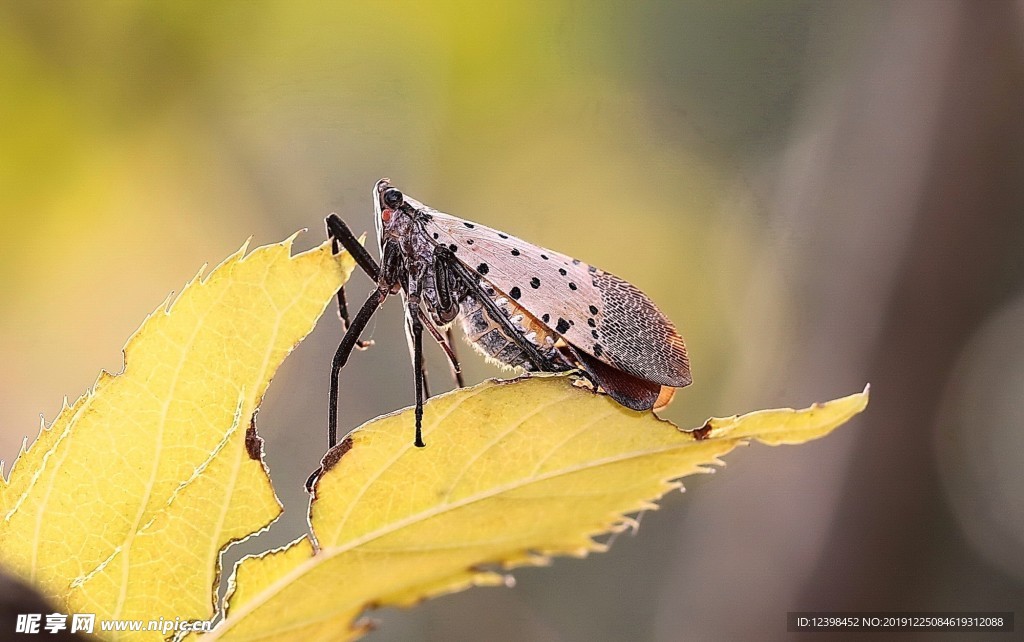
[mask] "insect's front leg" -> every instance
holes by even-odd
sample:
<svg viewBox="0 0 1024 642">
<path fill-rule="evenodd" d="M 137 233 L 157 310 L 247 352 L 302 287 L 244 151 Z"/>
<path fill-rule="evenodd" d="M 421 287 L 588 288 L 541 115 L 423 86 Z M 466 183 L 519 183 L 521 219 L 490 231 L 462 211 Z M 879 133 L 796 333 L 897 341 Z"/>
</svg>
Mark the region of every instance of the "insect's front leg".
<svg viewBox="0 0 1024 642">
<path fill-rule="evenodd" d="M 329 449 L 334 447 L 337 443 L 338 413 L 338 401 L 340 370 L 346 363 L 352 351 L 358 344 L 358 337 L 378 308 L 388 295 L 388 289 L 383 285 L 378 285 L 365 302 L 350 325 L 337 349 L 332 362 L 330 385 L 329 416 L 329 428 L 328 435 Z M 316 481 L 323 472 L 322 465 L 308 477 L 306 483 L 306 490 L 312 494 Z"/>
<path fill-rule="evenodd" d="M 335 254 L 342 247 L 350 253 L 357 263 L 374 283 L 378 281 L 380 272 L 379 266 L 340 217 L 336 213 L 332 213 L 325 220 L 328 236 L 332 241 Z"/>
<path fill-rule="evenodd" d="M 329 447 L 333 448 L 337 444 L 338 406 L 338 399 L 340 370 L 346 363 L 352 351 L 357 345 L 359 335 L 368 323 L 374 313 L 388 295 L 388 291 L 385 286 L 379 285 L 370 295 L 361 308 L 352 323 L 348 328 L 336 352 L 332 361 L 330 388 L 329 421 Z"/>
<path fill-rule="evenodd" d="M 343 248 L 351 254 L 361 268 L 373 281 L 377 281 L 380 271 L 378 265 L 347 226 L 335 212 L 325 219 L 328 237 L 332 240 L 332 250 L 335 255 Z M 343 326 L 343 331 L 347 331 L 351 325 L 344 286 L 341 286 L 337 293 L 338 314 Z M 359 349 L 365 349 L 373 344 L 372 340 L 357 340 L 355 347 Z"/>
</svg>

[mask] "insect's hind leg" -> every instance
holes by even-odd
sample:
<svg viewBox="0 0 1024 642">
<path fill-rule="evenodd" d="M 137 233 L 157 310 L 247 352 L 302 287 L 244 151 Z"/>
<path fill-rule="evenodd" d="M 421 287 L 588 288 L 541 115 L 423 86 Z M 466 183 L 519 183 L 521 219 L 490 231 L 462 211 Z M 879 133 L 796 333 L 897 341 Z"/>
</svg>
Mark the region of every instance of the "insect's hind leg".
<svg viewBox="0 0 1024 642">
<path fill-rule="evenodd" d="M 373 258 L 366 250 L 344 222 L 336 213 L 332 213 L 325 220 L 327 234 L 332 242 L 332 250 L 335 255 L 343 248 L 350 253 L 364 272 L 376 283 L 380 272 L 379 267 Z M 343 324 L 343 331 L 347 331 L 351 324 L 344 286 L 337 291 L 337 301 L 339 317 Z M 356 340 L 355 348 L 365 349 L 373 344 L 372 340 Z"/>
<path fill-rule="evenodd" d="M 451 372 L 456 384 L 460 388 L 465 387 L 464 378 L 458 360 L 455 347 L 455 339 L 452 327 L 449 327 L 446 332 L 447 345 L 450 350 L 450 360 Z"/>
<path fill-rule="evenodd" d="M 441 348 L 449 362 L 450 370 L 453 378 L 459 387 L 464 387 L 464 384 L 458 359 L 455 352 L 454 341 L 454 336 L 451 328 L 449 326 L 446 336 L 442 336 L 440 332 L 428 319 L 421 317 L 424 326 L 430 333 L 432 337 Z M 424 381 L 426 385 L 426 369 L 424 369 Z M 428 390 L 426 397 L 430 396 Z"/>
</svg>

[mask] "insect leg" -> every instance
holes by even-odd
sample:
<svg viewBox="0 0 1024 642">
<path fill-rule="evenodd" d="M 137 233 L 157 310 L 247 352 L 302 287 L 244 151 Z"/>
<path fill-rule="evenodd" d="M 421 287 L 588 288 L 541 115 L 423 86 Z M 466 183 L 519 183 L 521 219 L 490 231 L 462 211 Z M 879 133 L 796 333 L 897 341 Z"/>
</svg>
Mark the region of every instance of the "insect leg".
<svg viewBox="0 0 1024 642">
<path fill-rule="evenodd" d="M 448 353 L 452 374 L 458 387 L 465 387 L 464 379 L 459 365 L 455 348 L 455 339 L 452 327 L 448 327 L 446 334 L 447 341 L 443 344 L 449 349 L 445 351 Z"/>
<path fill-rule="evenodd" d="M 335 255 L 344 247 L 354 257 L 358 264 L 370 278 L 376 281 L 379 274 L 379 267 L 373 259 L 337 214 L 332 213 L 325 221 L 328 235 L 332 242 L 332 249 Z M 351 326 L 344 285 L 337 292 L 338 313 L 343 325 L 343 332 Z M 363 341 L 356 341 L 356 348 L 365 349 L 373 344 L 372 340 Z"/>
<path fill-rule="evenodd" d="M 329 447 L 334 447 L 337 442 L 337 424 L 338 398 L 340 370 L 346 363 L 352 351 L 357 345 L 359 335 L 365 327 L 374 313 L 388 295 L 388 291 L 382 287 L 379 287 L 372 292 L 359 311 L 352 323 L 348 328 L 334 356 L 332 363 L 330 389 L 329 420 Z"/>
<path fill-rule="evenodd" d="M 416 403 L 415 408 L 415 438 L 414 445 L 421 448 L 426 446 L 422 438 L 422 422 L 425 384 L 422 343 L 423 324 L 420 318 L 420 310 L 417 302 L 409 300 L 409 307 L 413 338 L 415 390 Z"/>
<path fill-rule="evenodd" d="M 342 220 L 336 213 L 332 213 L 325 220 L 328 235 L 334 242 L 339 244 L 351 254 L 357 263 L 374 282 L 378 281 L 380 271 L 376 262 Z M 338 245 L 334 245 L 335 251 Z"/>
<path fill-rule="evenodd" d="M 426 369 L 425 360 L 422 365 L 421 371 L 423 390 L 423 396 L 424 402 L 429 399 L 431 395 L 430 390 L 428 383 L 428 374 Z"/>
<path fill-rule="evenodd" d="M 452 343 L 453 335 L 449 328 L 447 339 L 440 332 L 436 326 L 429 320 L 425 314 L 420 309 L 420 318 L 424 327 L 429 331 L 432 337 L 442 349 L 449 362 L 454 377 L 457 372 L 461 378 L 461 369 L 456 356 Z M 412 342 L 411 326 L 407 324 L 408 336 L 410 343 L 410 351 L 413 351 Z M 427 397 L 430 396 L 428 391 Z"/>
<path fill-rule="evenodd" d="M 410 354 L 410 358 L 414 366 L 416 362 L 415 351 L 414 331 L 410 316 L 412 313 L 411 308 L 407 309 L 406 322 L 405 326 L 407 342 Z M 429 378 L 428 376 L 426 364 L 424 359 L 422 366 L 424 393 L 424 398 L 429 400 L 430 392 L 428 382 Z M 425 323 L 426 327 L 433 333 L 437 333 L 432 324 Z M 420 311 L 421 319 L 422 321 L 422 311 Z"/>
<path fill-rule="evenodd" d="M 423 316 L 423 324 L 437 343 L 449 361 L 449 366 L 452 371 L 452 376 L 460 388 L 465 387 L 462 378 L 462 368 L 459 364 L 459 358 L 455 352 L 455 337 L 450 327 L 446 338 L 442 335 L 438 329 Z M 428 398 L 431 395 L 427 393 Z"/>
</svg>

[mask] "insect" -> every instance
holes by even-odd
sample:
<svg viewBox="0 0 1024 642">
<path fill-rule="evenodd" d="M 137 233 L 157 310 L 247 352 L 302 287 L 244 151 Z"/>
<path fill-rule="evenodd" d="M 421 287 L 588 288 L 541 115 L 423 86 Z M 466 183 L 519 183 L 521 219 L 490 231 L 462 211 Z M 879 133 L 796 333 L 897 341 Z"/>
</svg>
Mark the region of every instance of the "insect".
<svg viewBox="0 0 1024 642">
<path fill-rule="evenodd" d="M 390 295 L 402 296 L 415 380 L 415 445 L 423 448 L 422 429 L 423 406 L 429 394 L 424 370 L 422 338 L 424 328 L 443 349 L 459 386 L 463 385 L 452 333 L 452 322 L 459 321 L 466 337 L 478 351 L 497 363 L 531 372 L 578 372 L 597 390 L 602 390 L 623 406 L 644 411 L 667 403 L 675 389 L 692 383 L 684 341 L 672 324 L 647 296 L 626 281 L 566 255 L 534 245 L 508 234 L 434 210 L 394 188 L 387 179 L 380 179 L 372 190 L 380 261 L 378 265 L 336 213 L 325 222 L 335 252 L 346 249 L 377 286 L 350 321 L 343 287 L 338 293 L 339 314 L 347 329 L 332 361 L 329 414 L 329 446 L 336 445 L 339 375 L 354 349 L 368 346 L 358 338 L 375 312 Z"/>
</svg>

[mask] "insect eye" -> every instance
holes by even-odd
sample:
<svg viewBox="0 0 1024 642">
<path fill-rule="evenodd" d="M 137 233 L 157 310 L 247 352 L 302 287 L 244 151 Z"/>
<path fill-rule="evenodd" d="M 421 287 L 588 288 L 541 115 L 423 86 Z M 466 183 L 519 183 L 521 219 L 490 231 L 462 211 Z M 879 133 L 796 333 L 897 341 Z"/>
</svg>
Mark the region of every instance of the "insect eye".
<svg viewBox="0 0 1024 642">
<path fill-rule="evenodd" d="M 391 209 L 397 209 L 403 204 L 404 200 L 403 194 L 397 189 L 392 188 L 384 191 L 382 198 L 384 205 Z"/>
</svg>

